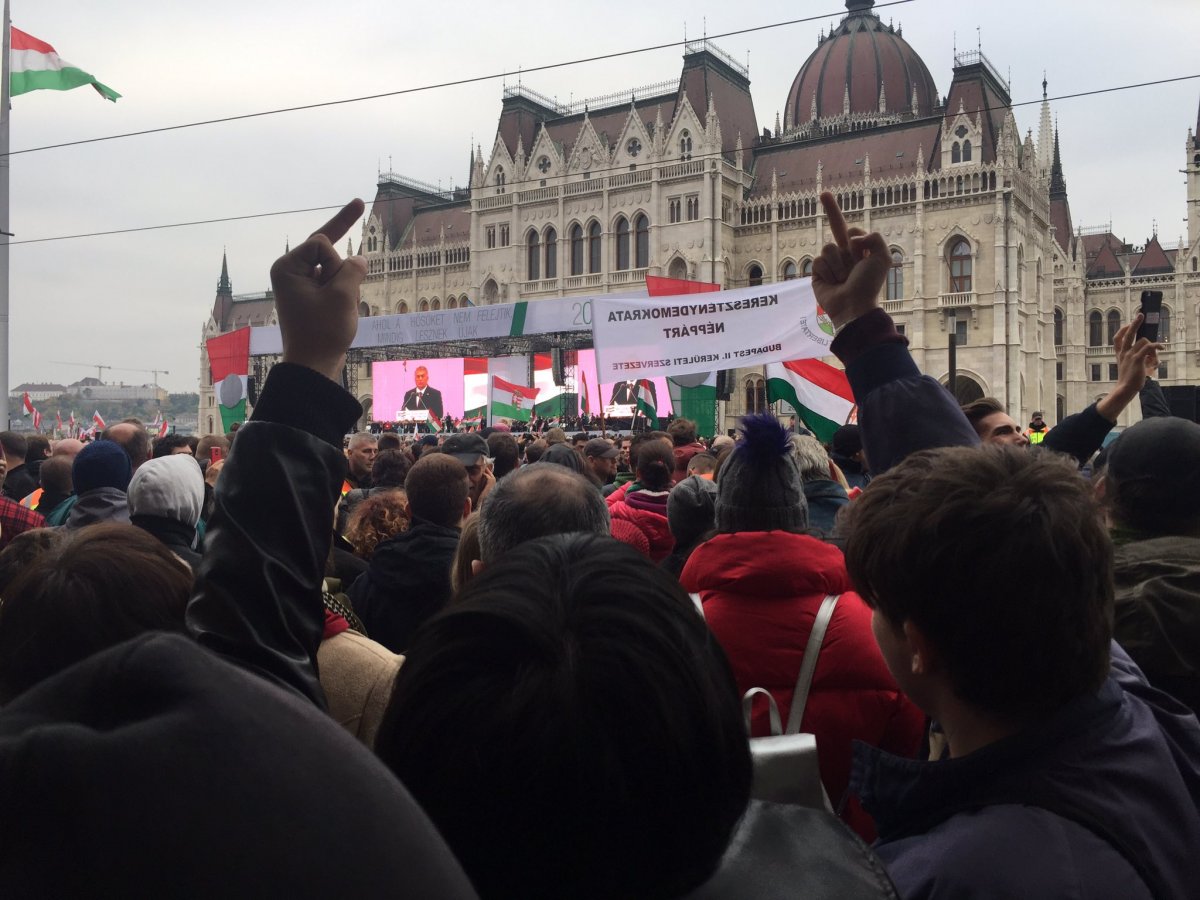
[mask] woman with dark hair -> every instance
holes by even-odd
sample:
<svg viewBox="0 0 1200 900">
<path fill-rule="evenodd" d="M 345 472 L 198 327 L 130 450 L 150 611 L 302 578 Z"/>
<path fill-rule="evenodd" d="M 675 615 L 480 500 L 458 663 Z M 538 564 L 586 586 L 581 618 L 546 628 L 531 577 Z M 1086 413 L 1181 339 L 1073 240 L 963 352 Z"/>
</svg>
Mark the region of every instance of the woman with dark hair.
<svg viewBox="0 0 1200 900">
<path fill-rule="evenodd" d="M 376 742 L 376 750 L 430 815 L 484 898 L 681 897 L 713 873 L 748 802 L 751 767 L 737 691 L 721 649 L 675 580 L 626 547 L 601 535 L 570 535 L 527 542 L 468 581 L 455 605 L 423 627 L 414 638 Z"/>
<path fill-rule="evenodd" d="M 621 498 L 609 503 L 613 536 L 624 543 L 630 544 L 656 563 L 663 561 L 674 549 L 675 541 L 669 526 L 667 512 L 668 499 L 672 485 L 675 462 L 674 449 L 664 441 L 652 440 L 642 444 L 636 452 L 636 490 L 627 490 Z"/>
<path fill-rule="evenodd" d="M 184 613 L 193 582 L 191 569 L 162 543 L 144 531 L 126 524 L 104 523 L 76 530 L 44 550 L 6 587 L 0 613 L 0 699 L 7 701 L 39 682 L 101 650 L 149 631 L 184 632 Z"/>
<path fill-rule="evenodd" d="M 412 456 L 404 450 L 381 450 L 376 456 L 371 469 L 371 488 L 354 488 L 344 495 L 338 506 L 337 535 L 345 535 L 352 515 L 359 503 L 368 498 L 392 490 L 403 489 L 406 477 L 414 462 Z"/>
<path fill-rule="evenodd" d="M 760 686 L 773 695 L 782 719 L 787 721 L 808 637 L 826 595 L 839 595 L 823 641 L 800 729 L 816 735 L 821 778 L 835 808 L 849 785 L 852 741 L 859 740 L 902 756 L 916 756 L 923 739 L 925 715 L 901 693 L 888 670 L 872 634 L 870 609 L 852 589 L 841 550 L 809 534 L 809 513 L 802 482 L 801 466 L 787 432 L 773 416 L 747 416 L 742 424 L 744 439 L 735 445 L 720 471 L 715 508 L 716 535 L 694 549 L 679 578 L 683 589 L 700 595 L 706 620 L 728 655 L 741 692 Z M 874 839 L 874 822 L 855 800 L 846 804 L 841 816 L 863 839 Z M 768 705 L 757 703 L 751 732 L 759 737 L 768 733 Z"/>
</svg>

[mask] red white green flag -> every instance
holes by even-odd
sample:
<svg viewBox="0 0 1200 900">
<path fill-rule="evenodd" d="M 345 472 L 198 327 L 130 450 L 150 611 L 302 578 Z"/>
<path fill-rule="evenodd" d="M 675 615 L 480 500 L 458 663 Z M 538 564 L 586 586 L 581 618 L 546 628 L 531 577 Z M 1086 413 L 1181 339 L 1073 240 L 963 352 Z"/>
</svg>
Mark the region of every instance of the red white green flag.
<svg viewBox="0 0 1200 900">
<path fill-rule="evenodd" d="M 94 428 L 102 430 L 106 428 L 106 423 L 100 414 L 97 409 L 93 415 Z"/>
<path fill-rule="evenodd" d="M 492 421 L 502 418 L 523 421 L 530 421 L 538 392 L 537 388 L 513 384 L 497 376 L 492 376 L 492 382 L 490 398 L 491 414 Z"/>
<path fill-rule="evenodd" d="M 816 359 L 804 359 L 766 365 L 767 382 L 766 387 L 768 402 L 786 401 L 820 441 L 828 443 L 837 429 L 848 422 L 856 404 L 845 372 Z"/>
<path fill-rule="evenodd" d="M 209 339 L 206 343 L 209 360 L 211 379 L 221 415 L 223 432 L 229 432 L 233 423 L 243 423 L 246 419 L 247 409 L 250 329 L 246 327 Z"/>
<path fill-rule="evenodd" d="M 10 75 L 10 93 L 14 96 L 40 89 L 69 90 L 89 84 L 104 98 L 115 102 L 121 95 L 81 69 L 61 59 L 51 45 L 12 27 L 11 32 Z"/>
<path fill-rule="evenodd" d="M 650 381 L 646 379 L 642 379 L 637 382 L 636 401 L 636 409 L 644 415 L 652 429 L 657 429 L 659 425 L 656 406 L 655 391 Z"/>
<path fill-rule="evenodd" d="M 30 396 L 28 392 L 24 392 L 22 400 L 23 402 L 24 416 L 30 416 L 36 411 L 32 404 Z"/>
<path fill-rule="evenodd" d="M 164 437 L 168 434 L 169 426 L 168 422 L 164 417 L 159 426 L 157 436 L 160 438 Z"/>
</svg>

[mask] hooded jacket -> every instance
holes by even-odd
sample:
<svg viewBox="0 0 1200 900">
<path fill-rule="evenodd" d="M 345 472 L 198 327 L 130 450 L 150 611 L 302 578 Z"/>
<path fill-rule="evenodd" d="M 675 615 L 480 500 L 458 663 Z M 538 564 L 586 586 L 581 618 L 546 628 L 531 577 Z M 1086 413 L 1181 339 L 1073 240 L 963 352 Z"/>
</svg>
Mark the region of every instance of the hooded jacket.
<svg viewBox="0 0 1200 900">
<path fill-rule="evenodd" d="M 626 533 L 630 526 L 645 537 L 648 548 L 647 555 L 654 563 L 659 563 L 670 554 L 676 543 L 670 531 L 667 516 L 668 492 L 652 492 L 640 490 L 625 493 L 621 499 L 609 503 L 609 512 L 613 524 L 612 533 L 614 537 L 641 549 L 640 541 L 631 540 Z"/>
<path fill-rule="evenodd" d="M 830 593 L 842 595 L 824 637 L 800 730 L 816 735 L 822 780 L 835 807 L 846 792 L 850 778 L 852 741 L 856 739 L 906 757 L 916 756 L 923 739 L 925 716 L 901 693 L 889 673 L 871 632 L 871 611 L 852 590 L 841 551 L 813 537 L 781 531 L 720 534 L 696 548 L 680 576 L 683 589 L 700 595 L 706 620 L 728 656 L 741 694 L 757 686 L 765 689 L 775 698 L 782 720 L 787 719 L 808 636 L 823 598 Z M 870 818 L 852 802 L 845 809 L 842 818 L 867 840 L 875 836 Z M 766 703 L 758 702 L 752 722 L 753 736 L 770 734 Z"/>
<path fill-rule="evenodd" d="M 101 522 L 110 522 L 129 523 L 130 517 L 126 492 L 114 487 L 100 487 L 78 495 L 65 520 L 64 527 L 68 529 L 74 529 Z"/>
<path fill-rule="evenodd" d="M 460 529 L 437 525 L 414 517 L 410 528 L 379 544 L 372 556 L 368 570 L 356 579 L 350 590 L 350 598 L 370 637 L 395 653 L 403 653 L 417 628 L 445 606 L 451 594 L 450 570 L 460 537 Z"/>
<path fill-rule="evenodd" d="M 929 762 L 906 761 L 862 745 L 855 747 L 854 787 L 879 826 L 876 848 L 903 897 L 1039 898 L 1043 897 L 1200 898 L 1200 810 L 1200 734 L 1195 717 L 1174 700 L 1150 687 L 1127 655 L 1114 642 L 1110 676 L 1098 692 L 1072 702 L 1046 721 L 960 758 Z"/>
</svg>

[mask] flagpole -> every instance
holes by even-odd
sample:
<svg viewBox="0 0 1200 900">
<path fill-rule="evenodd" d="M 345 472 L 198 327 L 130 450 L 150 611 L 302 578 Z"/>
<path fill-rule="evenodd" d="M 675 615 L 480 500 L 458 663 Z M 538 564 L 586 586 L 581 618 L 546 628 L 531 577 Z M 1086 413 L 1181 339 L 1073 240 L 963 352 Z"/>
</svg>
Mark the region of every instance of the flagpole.
<svg viewBox="0 0 1200 900">
<path fill-rule="evenodd" d="M 10 73 L 11 29 L 9 0 L 4 0 L 3 19 L 2 67 L 0 67 L 0 421 L 6 431 L 10 427 L 9 412 L 9 294 L 10 184 Z"/>
</svg>

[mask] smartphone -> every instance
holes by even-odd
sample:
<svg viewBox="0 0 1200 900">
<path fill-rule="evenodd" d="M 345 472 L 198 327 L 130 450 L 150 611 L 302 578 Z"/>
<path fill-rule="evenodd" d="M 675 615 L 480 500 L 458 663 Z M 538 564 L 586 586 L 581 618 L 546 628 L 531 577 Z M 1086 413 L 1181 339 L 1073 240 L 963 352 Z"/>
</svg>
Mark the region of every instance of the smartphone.
<svg viewBox="0 0 1200 900">
<path fill-rule="evenodd" d="M 1159 340 L 1159 330 L 1163 297 L 1163 292 L 1147 290 L 1141 292 L 1141 304 L 1140 311 L 1144 317 L 1143 321 L 1137 332 L 1135 339 L 1147 338 L 1151 342 L 1156 344 Z"/>
<path fill-rule="evenodd" d="M 215 463 L 221 461 L 223 457 L 223 449 L 217 446 L 210 448 L 210 463 Z"/>
</svg>

